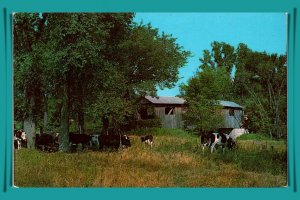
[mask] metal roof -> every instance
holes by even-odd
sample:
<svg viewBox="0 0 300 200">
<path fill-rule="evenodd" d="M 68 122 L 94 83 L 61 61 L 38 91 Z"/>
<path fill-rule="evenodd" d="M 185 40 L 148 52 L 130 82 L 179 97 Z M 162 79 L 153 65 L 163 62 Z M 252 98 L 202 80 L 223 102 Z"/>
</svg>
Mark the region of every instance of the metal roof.
<svg viewBox="0 0 300 200">
<path fill-rule="evenodd" d="M 171 96 L 166 96 L 154 97 L 150 96 L 146 96 L 144 97 L 152 103 L 155 104 L 175 104 L 180 105 L 185 103 L 185 100 L 183 98 Z"/>
<path fill-rule="evenodd" d="M 234 102 L 230 101 L 218 100 L 219 104 L 225 107 L 241 108 L 243 109 L 244 107 Z"/>
<path fill-rule="evenodd" d="M 183 98 L 171 96 L 160 96 L 158 97 L 146 96 L 144 97 L 152 103 L 155 104 L 174 104 L 181 105 L 185 103 L 185 100 Z M 234 102 L 230 101 L 218 100 L 219 105 L 226 107 L 239 108 L 243 109 L 244 107 Z"/>
</svg>

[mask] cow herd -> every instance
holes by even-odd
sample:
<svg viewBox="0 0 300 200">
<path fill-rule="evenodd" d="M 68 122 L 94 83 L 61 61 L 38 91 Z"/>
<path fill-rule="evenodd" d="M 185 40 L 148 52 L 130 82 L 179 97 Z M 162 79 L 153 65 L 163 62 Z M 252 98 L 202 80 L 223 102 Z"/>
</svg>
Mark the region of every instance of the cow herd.
<svg viewBox="0 0 300 200">
<path fill-rule="evenodd" d="M 69 145 L 71 152 L 88 149 L 97 150 L 113 149 L 116 150 L 120 148 L 126 148 L 131 146 L 131 141 L 128 135 L 124 134 L 89 134 L 91 135 L 83 134 L 79 134 L 74 132 L 70 132 L 68 140 L 69 141 Z M 41 134 L 35 134 L 34 140 L 35 148 L 42 151 L 49 152 L 55 152 L 59 150 L 59 142 L 60 134 L 58 133 L 53 134 L 47 133 L 43 133 Z M 14 148 L 16 149 L 27 148 L 27 138 L 26 133 L 22 130 L 14 130 Z M 141 141 L 146 144 L 152 147 L 153 141 L 153 136 L 151 135 L 141 136 Z"/>
<path fill-rule="evenodd" d="M 128 135 L 124 134 L 89 134 L 91 135 L 84 134 L 80 134 L 73 132 L 69 132 L 69 147 L 72 152 L 79 150 L 91 149 L 92 150 L 101 150 L 112 149 L 116 150 L 120 148 L 124 148 L 131 147 L 131 141 Z M 216 132 L 211 131 L 206 134 L 200 134 L 200 145 L 204 153 L 205 148 L 209 148 L 211 153 L 216 150 L 216 146 L 221 146 L 224 153 L 226 147 L 231 150 L 235 148 L 236 146 L 235 138 L 223 130 L 220 130 Z M 35 147 L 36 149 L 47 152 L 55 152 L 59 150 L 60 138 L 60 134 L 58 133 L 51 134 L 47 133 L 41 134 L 36 134 L 34 139 Z M 27 147 L 27 142 L 26 133 L 22 130 L 14 130 L 14 148 L 18 150 L 19 149 Z M 148 146 L 152 149 L 153 143 L 153 135 L 147 135 L 139 138 L 143 144 Z"/>
</svg>

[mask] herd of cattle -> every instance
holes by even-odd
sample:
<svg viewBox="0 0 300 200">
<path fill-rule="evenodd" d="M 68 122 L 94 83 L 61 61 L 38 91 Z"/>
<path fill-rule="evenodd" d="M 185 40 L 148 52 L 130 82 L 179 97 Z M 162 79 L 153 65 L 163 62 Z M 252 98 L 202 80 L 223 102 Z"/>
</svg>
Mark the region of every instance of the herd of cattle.
<svg viewBox="0 0 300 200">
<path fill-rule="evenodd" d="M 82 150 L 87 149 L 100 150 L 107 149 L 105 148 L 111 149 L 126 148 L 131 146 L 131 142 L 129 136 L 124 134 L 90 134 L 92 135 L 73 133 L 75 132 L 69 132 L 69 145 L 72 152 L 76 151 L 80 145 Z M 200 139 L 200 145 L 203 151 L 207 146 L 212 153 L 216 148 L 216 146 L 221 146 L 224 153 L 225 148 L 234 149 L 236 146 L 235 138 L 236 134 L 227 134 L 226 131 L 218 129 L 220 130 L 217 132 L 209 132 L 206 134 L 201 134 Z M 60 135 L 59 133 L 51 134 L 44 133 L 42 134 L 36 134 L 34 140 L 35 144 L 35 148 L 44 151 L 51 152 L 55 152 L 59 150 L 59 139 Z M 22 130 L 14 130 L 14 148 L 16 149 L 27 148 L 27 142 L 26 133 Z M 154 139 L 152 135 L 147 135 L 140 138 L 142 143 L 149 146 L 152 148 L 153 143 L 153 139 Z"/>
<path fill-rule="evenodd" d="M 69 141 L 70 151 L 76 151 L 81 145 L 81 150 L 87 149 L 102 150 L 107 148 L 116 149 L 121 148 L 126 148 L 131 146 L 131 142 L 129 136 L 122 134 L 117 135 L 113 134 L 90 134 L 92 135 L 73 133 L 75 132 L 69 132 Z M 60 133 L 51 134 L 47 133 L 42 134 L 36 134 L 34 140 L 35 148 L 41 150 L 41 151 L 54 152 L 59 150 L 59 139 Z M 27 140 L 26 133 L 22 130 L 14 130 L 14 148 L 16 149 L 27 148 Z M 142 142 L 152 147 L 153 139 L 153 135 L 148 135 L 141 137 L 141 142 Z"/>
</svg>

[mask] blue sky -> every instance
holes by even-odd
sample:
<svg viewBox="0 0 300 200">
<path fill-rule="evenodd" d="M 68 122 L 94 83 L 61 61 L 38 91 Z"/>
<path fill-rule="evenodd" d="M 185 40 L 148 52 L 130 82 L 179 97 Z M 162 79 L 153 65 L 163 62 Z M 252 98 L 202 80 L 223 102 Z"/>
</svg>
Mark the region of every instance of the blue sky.
<svg viewBox="0 0 300 200">
<path fill-rule="evenodd" d="M 152 26 L 168 34 L 172 34 L 173 37 L 177 38 L 177 43 L 185 48 L 184 49 L 192 52 L 192 57 L 189 58 L 187 63 L 179 72 L 180 79 L 177 83 L 175 88 L 171 89 L 158 90 L 158 96 L 174 96 L 179 94 L 179 85 L 186 82 L 190 77 L 194 75 L 201 63 L 198 58 L 202 57 L 203 50 L 211 48 L 210 44 L 214 41 L 225 42 L 230 44 L 235 47 L 240 43 L 244 43 L 248 45 L 249 48 L 255 51 L 265 51 L 268 53 L 272 53 L 285 54 L 286 50 L 287 33 L 286 18 L 285 13 L 136 13 L 135 21 L 139 22 L 143 21 L 144 24 L 151 22 Z"/>
</svg>

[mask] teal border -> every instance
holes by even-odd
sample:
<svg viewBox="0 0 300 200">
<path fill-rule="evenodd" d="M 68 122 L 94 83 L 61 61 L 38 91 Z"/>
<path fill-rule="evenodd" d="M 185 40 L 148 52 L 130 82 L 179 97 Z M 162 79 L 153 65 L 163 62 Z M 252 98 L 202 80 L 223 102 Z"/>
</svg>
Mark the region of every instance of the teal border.
<svg viewBox="0 0 300 200">
<path fill-rule="evenodd" d="M 204 199 L 202 198 L 214 199 L 227 198 L 232 200 L 239 199 L 270 199 L 274 200 L 281 199 L 300 199 L 299 191 L 300 175 L 299 171 L 300 167 L 299 159 L 300 153 L 300 137 L 298 133 L 300 130 L 298 114 L 300 110 L 300 100 L 299 96 L 300 74 L 299 63 L 300 56 L 299 31 L 299 0 L 212 0 L 208 1 L 200 0 L 100 0 L 87 0 L 83 1 L 75 0 L 67 0 L 63 1 L 53 0 L 0 0 L 0 199 L 52 199 L 85 199 L 90 198 L 103 199 L 107 198 L 112 199 L 184 199 L 189 198 Z M 11 14 L 14 12 L 38 12 L 125 12 L 129 11 L 140 12 L 287 12 L 289 16 L 288 39 L 288 132 L 288 154 L 289 162 L 288 169 L 289 173 L 288 180 L 288 187 L 282 188 L 166 188 L 153 188 L 149 189 L 145 188 L 116 188 L 112 189 L 96 188 L 25 188 L 13 188 L 11 180 L 12 172 L 12 139 L 11 137 L 12 125 L 12 55 Z"/>
</svg>

